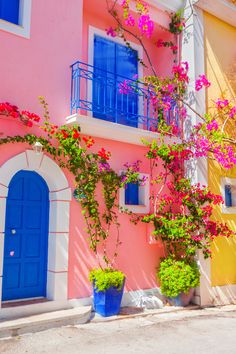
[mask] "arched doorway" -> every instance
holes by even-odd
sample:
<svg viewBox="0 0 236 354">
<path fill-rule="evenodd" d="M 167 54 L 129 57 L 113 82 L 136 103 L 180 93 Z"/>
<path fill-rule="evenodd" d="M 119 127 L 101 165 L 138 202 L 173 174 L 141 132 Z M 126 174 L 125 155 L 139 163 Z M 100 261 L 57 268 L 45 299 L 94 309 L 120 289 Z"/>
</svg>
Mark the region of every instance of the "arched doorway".
<svg viewBox="0 0 236 354">
<path fill-rule="evenodd" d="M 5 239 L 4 246 L 3 278 L 2 291 L 2 301 L 46 296 L 47 276 L 48 244 L 49 212 L 49 190 L 47 185 L 43 178 L 36 172 L 21 170 L 14 175 L 10 182 L 6 205 Z"/>
<path fill-rule="evenodd" d="M 70 217 L 70 204 L 72 195 L 71 190 L 66 177 L 62 170 L 50 157 L 43 153 L 37 155 L 33 150 L 27 150 L 8 159 L 4 164 L 0 166 L 0 294 L 2 294 L 3 270 L 5 235 L 5 220 L 7 200 L 9 192 L 9 187 L 13 178 L 19 171 L 34 172 L 42 178 L 46 183 L 49 190 L 49 221 L 48 244 L 47 285 L 46 288 L 46 298 L 53 301 L 67 301 L 68 297 L 68 265 L 69 243 Z"/>
</svg>

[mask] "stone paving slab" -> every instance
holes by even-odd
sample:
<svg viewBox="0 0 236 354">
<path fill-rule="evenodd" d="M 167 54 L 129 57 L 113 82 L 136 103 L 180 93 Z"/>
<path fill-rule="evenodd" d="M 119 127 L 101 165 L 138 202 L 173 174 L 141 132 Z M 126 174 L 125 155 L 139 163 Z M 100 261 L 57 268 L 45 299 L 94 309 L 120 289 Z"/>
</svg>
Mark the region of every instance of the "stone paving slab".
<svg viewBox="0 0 236 354">
<path fill-rule="evenodd" d="M 9 337 L 16 336 L 27 333 L 32 333 L 45 330 L 51 328 L 59 327 L 69 325 L 83 324 L 89 321 L 91 314 L 91 306 L 84 306 L 65 310 L 57 311 L 35 315 L 19 318 L 18 319 L 5 321 L 0 323 L 0 338 L 4 338 Z"/>
</svg>

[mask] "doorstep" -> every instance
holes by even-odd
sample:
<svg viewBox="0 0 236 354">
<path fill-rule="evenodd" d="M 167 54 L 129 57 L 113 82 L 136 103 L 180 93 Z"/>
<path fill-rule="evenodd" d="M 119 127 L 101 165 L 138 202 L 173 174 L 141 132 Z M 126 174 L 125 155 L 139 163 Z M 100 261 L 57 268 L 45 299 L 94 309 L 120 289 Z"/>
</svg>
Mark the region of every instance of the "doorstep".
<svg viewBox="0 0 236 354">
<path fill-rule="evenodd" d="M 16 336 L 21 335 L 27 333 L 32 333 L 45 330 L 52 328 L 70 325 L 74 325 L 83 324 L 89 321 L 91 314 L 91 306 L 85 306 L 81 307 L 77 307 L 64 310 L 50 312 L 48 313 L 43 313 L 5 321 L 0 322 L 0 338 L 4 338 Z"/>
</svg>

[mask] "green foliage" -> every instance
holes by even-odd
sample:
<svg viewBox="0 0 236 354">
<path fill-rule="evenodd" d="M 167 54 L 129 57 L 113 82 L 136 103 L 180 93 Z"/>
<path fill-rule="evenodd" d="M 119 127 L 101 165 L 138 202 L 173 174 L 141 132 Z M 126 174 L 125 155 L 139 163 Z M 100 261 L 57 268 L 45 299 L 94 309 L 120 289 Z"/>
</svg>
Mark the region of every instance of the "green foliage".
<svg viewBox="0 0 236 354">
<path fill-rule="evenodd" d="M 121 290 L 125 279 L 125 274 L 120 271 L 111 268 L 108 268 L 104 269 L 94 269 L 90 271 L 89 278 L 90 282 L 94 284 L 95 288 L 99 291 L 104 291 L 110 288 L 111 287 L 118 288 L 116 289 Z"/>
<path fill-rule="evenodd" d="M 161 290 L 163 294 L 169 297 L 175 297 L 182 293 L 187 293 L 192 288 L 194 288 L 199 285 L 200 281 L 200 273 L 197 266 L 196 262 L 187 263 L 186 261 L 182 260 L 176 260 L 173 256 L 169 256 L 169 257 L 161 261 L 159 270 L 157 274 L 161 284 Z"/>
</svg>

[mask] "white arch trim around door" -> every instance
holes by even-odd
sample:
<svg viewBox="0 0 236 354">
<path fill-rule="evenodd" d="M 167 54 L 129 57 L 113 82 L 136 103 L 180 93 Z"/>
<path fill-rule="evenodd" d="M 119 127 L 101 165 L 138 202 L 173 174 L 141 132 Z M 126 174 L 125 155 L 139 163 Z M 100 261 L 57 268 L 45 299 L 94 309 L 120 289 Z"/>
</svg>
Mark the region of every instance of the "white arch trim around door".
<svg viewBox="0 0 236 354">
<path fill-rule="evenodd" d="M 44 179 L 48 186 L 49 190 L 50 207 L 49 220 L 48 255 L 47 290 L 47 298 L 51 300 L 68 300 L 68 252 L 69 230 L 70 208 L 70 203 L 72 195 L 66 176 L 57 164 L 53 160 L 43 153 L 38 155 L 32 150 L 26 150 L 26 151 L 14 156 L 4 163 L 0 168 L 0 297 L 2 293 L 2 278 L 3 270 L 4 248 L 5 219 L 6 209 L 6 200 L 8 193 L 8 187 L 12 178 L 18 171 L 22 170 L 35 171 Z"/>
</svg>

